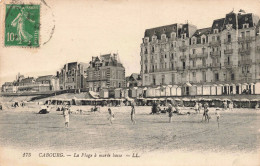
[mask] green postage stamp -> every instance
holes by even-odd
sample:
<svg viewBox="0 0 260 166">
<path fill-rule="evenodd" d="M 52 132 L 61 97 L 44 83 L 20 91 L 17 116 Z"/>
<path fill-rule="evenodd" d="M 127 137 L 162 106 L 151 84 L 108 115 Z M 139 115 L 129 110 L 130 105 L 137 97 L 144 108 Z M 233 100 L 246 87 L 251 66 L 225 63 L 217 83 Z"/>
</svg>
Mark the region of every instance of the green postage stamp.
<svg viewBox="0 0 260 166">
<path fill-rule="evenodd" d="M 35 47 L 39 47 L 39 38 L 40 16 L 40 5 L 12 4 L 7 4 L 6 7 L 5 28 L 5 46 L 22 46 Z"/>
</svg>

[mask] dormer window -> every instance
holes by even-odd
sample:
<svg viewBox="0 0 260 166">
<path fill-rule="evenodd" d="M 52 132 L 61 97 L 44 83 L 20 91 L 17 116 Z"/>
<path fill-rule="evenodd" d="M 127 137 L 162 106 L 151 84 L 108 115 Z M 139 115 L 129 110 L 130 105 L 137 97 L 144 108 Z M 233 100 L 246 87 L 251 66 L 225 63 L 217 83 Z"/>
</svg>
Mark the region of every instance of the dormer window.
<svg viewBox="0 0 260 166">
<path fill-rule="evenodd" d="M 147 36 L 144 40 L 144 43 L 148 43 L 149 42 L 149 38 Z"/>
<path fill-rule="evenodd" d="M 249 24 L 243 24 L 243 29 L 249 28 Z"/>
<path fill-rule="evenodd" d="M 194 38 L 196 37 L 192 38 L 192 44 L 196 44 L 196 38 Z"/>
<path fill-rule="evenodd" d="M 152 41 L 155 41 L 157 37 L 155 35 L 152 37 Z"/>
<path fill-rule="evenodd" d="M 217 29 L 215 29 L 213 30 L 214 34 L 220 33 L 219 32 L 219 30 Z"/>
<path fill-rule="evenodd" d="M 162 34 L 161 37 L 161 39 L 166 39 L 166 34 Z"/>
<path fill-rule="evenodd" d="M 206 42 L 206 37 L 204 36 L 201 38 L 202 44 L 205 44 Z"/>
<path fill-rule="evenodd" d="M 171 38 L 175 39 L 176 37 L 176 33 L 174 32 L 171 33 Z"/>
</svg>

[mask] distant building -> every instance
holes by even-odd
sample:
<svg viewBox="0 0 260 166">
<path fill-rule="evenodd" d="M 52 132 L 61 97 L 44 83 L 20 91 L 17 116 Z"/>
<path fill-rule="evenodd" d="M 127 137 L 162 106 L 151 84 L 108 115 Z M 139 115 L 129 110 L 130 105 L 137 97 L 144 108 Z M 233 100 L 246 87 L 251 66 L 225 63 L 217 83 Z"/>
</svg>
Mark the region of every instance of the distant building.
<svg viewBox="0 0 260 166">
<path fill-rule="evenodd" d="M 86 70 L 88 66 L 88 64 L 80 62 L 72 62 L 64 65 L 60 72 L 57 73 L 59 80 L 60 90 L 75 89 L 81 89 L 87 87 L 85 86 L 86 74 Z"/>
<path fill-rule="evenodd" d="M 2 86 L 1 91 L 3 92 L 12 93 L 16 93 L 18 89 L 19 88 L 15 85 L 14 84 L 13 82 L 5 82 Z"/>
<path fill-rule="evenodd" d="M 36 79 L 35 83 L 39 85 L 39 91 L 55 91 L 60 90 L 59 83 L 59 79 L 55 76 L 51 75 L 47 75 L 45 76 L 41 76 Z"/>
<path fill-rule="evenodd" d="M 91 91 L 99 91 L 103 88 L 116 88 L 125 87 L 125 69 L 118 59 L 118 54 L 104 54 L 106 55 L 102 55 L 99 57 L 92 57 L 92 59 L 89 64 L 90 64 L 88 68 L 87 69 L 87 80 L 86 78 L 87 88 Z"/>
<path fill-rule="evenodd" d="M 126 77 L 126 87 L 133 87 L 142 86 L 142 82 L 141 75 L 137 73 L 134 73 L 130 75 L 131 76 Z"/>
<path fill-rule="evenodd" d="M 209 84 L 216 84 L 223 85 L 223 94 L 239 94 L 244 90 L 255 91 L 255 83 L 260 81 L 260 56 L 259 52 L 260 47 L 259 34 L 259 17 L 251 13 L 236 13 L 232 12 L 227 14 L 222 18 L 214 20 L 211 27 L 201 29 L 197 29 L 196 26 L 189 24 L 173 24 L 145 30 L 143 41 L 141 45 L 141 66 L 142 86 L 174 85 L 183 85 L 190 82 L 192 85 Z M 242 86 L 244 83 L 245 87 Z"/>
<path fill-rule="evenodd" d="M 26 78 L 22 75 L 18 74 L 15 81 L 13 82 L 7 82 L 2 85 L 2 92 L 12 93 L 23 92 L 38 92 L 55 91 L 59 90 L 59 82 L 58 78 L 52 75 L 42 76 L 37 77 L 39 78 L 29 77 Z"/>
</svg>

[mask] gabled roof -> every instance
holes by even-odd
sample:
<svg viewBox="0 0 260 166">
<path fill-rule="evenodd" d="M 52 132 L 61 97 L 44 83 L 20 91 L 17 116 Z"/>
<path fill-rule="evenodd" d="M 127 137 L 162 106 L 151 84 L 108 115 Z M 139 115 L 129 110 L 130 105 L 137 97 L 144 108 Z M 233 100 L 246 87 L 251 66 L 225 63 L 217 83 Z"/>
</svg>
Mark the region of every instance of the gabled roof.
<svg viewBox="0 0 260 166">
<path fill-rule="evenodd" d="M 196 30 L 196 32 L 192 35 L 198 38 L 202 36 L 203 35 L 207 36 L 211 31 L 211 27 L 207 28 L 205 28 Z"/>
</svg>

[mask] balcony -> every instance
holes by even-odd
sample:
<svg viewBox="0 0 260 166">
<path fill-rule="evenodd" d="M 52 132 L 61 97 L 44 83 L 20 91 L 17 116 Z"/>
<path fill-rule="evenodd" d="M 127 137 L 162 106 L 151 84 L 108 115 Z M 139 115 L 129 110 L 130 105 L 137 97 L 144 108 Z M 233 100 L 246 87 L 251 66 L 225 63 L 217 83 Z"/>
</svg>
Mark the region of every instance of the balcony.
<svg viewBox="0 0 260 166">
<path fill-rule="evenodd" d="M 246 55 L 250 55 L 251 51 L 251 47 L 247 48 L 239 48 L 239 52 L 238 50 L 239 54 Z"/>
<path fill-rule="evenodd" d="M 185 52 L 187 50 L 187 46 L 185 45 L 183 45 L 179 47 L 179 49 L 181 52 Z"/>
<path fill-rule="evenodd" d="M 224 54 L 232 54 L 233 53 L 233 49 L 226 49 L 228 50 L 224 50 Z"/>
<path fill-rule="evenodd" d="M 255 38 L 251 36 L 246 36 L 242 37 L 239 37 L 238 40 L 239 43 L 246 42 L 252 42 Z"/>
<path fill-rule="evenodd" d="M 213 41 L 209 42 L 209 46 L 211 47 L 215 47 L 220 46 L 221 42 L 220 40 L 216 40 L 218 41 Z"/>
<path fill-rule="evenodd" d="M 181 55 L 180 58 L 182 60 L 186 60 L 186 55 Z"/>
<path fill-rule="evenodd" d="M 212 51 L 214 52 L 210 52 L 210 55 L 213 57 L 219 57 L 220 55 L 220 51 Z"/>
<path fill-rule="evenodd" d="M 241 73 L 239 76 L 242 78 L 246 77 L 247 78 L 251 78 L 252 77 L 252 73 Z"/>
<path fill-rule="evenodd" d="M 232 68 L 233 64 L 232 62 L 224 62 L 224 66 L 227 68 Z"/>
<path fill-rule="evenodd" d="M 208 57 L 207 53 L 203 53 L 205 54 L 202 53 L 200 54 L 190 54 L 190 59 L 203 58 L 207 58 Z"/>
<path fill-rule="evenodd" d="M 222 65 L 219 63 L 212 63 L 212 67 L 215 68 L 220 67 Z"/>
<path fill-rule="evenodd" d="M 252 60 L 247 58 L 243 59 L 242 58 L 239 62 L 239 65 L 251 65 L 252 64 Z"/>
<path fill-rule="evenodd" d="M 231 44 L 232 40 L 231 42 L 231 39 L 224 39 L 224 44 Z"/>
</svg>

